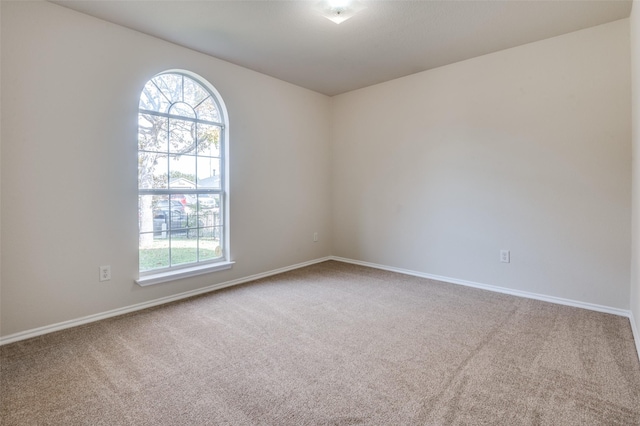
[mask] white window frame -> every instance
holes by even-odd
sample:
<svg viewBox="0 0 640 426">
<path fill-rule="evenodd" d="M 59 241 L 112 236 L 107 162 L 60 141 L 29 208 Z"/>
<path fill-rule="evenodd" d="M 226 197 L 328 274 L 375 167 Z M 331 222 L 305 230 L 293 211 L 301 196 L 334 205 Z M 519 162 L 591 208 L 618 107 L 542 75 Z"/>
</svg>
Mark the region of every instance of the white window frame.
<svg viewBox="0 0 640 426">
<path fill-rule="evenodd" d="M 220 122 L 201 120 L 197 118 L 189 120 L 219 127 L 220 131 L 219 149 L 220 169 L 220 189 L 202 188 L 191 189 L 179 188 L 138 189 L 138 196 L 147 195 L 168 195 L 183 194 L 198 195 L 203 194 L 219 195 L 219 210 L 221 217 L 221 241 L 222 256 L 214 259 L 199 261 L 143 271 L 139 270 L 139 277 L 135 282 L 141 286 L 146 286 L 200 275 L 231 268 L 234 262 L 230 260 L 229 203 L 229 170 L 228 149 L 229 131 L 227 110 L 221 96 L 213 86 L 205 79 L 191 72 L 183 70 L 168 70 L 155 75 L 144 84 L 151 82 L 156 77 L 167 74 L 179 75 L 191 79 L 209 93 L 218 111 Z M 166 112 L 146 110 L 138 107 L 138 118 L 142 114 L 148 114 L 171 118 L 181 118 Z M 143 231 L 139 230 L 139 238 Z M 182 89 L 184 97 L 184 83 Z M 139 96 L 143 95 L 142 89 Z M 140 152 L 139 147 L 136 153 Z M 140 256 L 140 246 L 138 252 Z M 139 183 L 139 174 L 137 178 Z"/>
</svg>

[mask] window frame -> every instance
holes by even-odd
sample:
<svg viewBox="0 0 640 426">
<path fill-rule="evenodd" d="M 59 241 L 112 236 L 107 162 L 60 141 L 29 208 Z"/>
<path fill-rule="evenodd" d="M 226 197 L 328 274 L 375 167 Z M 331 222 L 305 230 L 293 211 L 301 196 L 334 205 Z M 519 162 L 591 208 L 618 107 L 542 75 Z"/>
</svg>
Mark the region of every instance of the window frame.
<svg viewBox="0 0 640 426">
<path fill-rule="evenodd" d="M 140 172 L 137 173 L 138 200 L 138 212 L 141 207 L 140 196 L 167 196 L 170 204 L 173 195 L 214 195 L 219 197 L 220 233 L 222 255 L 213 259 L 197 260 L 193 262 L 171 265 L 171 237 L 169 232 L 169 266 L 142 271 L 140 267 L 141 236 L 150 230 L 143 231 L 139 226 L 138 233 L 138 277 L 135 281 L 138 285 L 146 286 L 204 274 L 231 268 L 234 262 L 230 260 L 229 204 L 228 147 L 228 114 L 222 98 L 215 88 L 207 80 L 196 74 L 185 70 L 168 70 L 156 74 L 145 82 L 138 98 L 139 102 L 137 110 L 138 122 L 143 114 L 166 118 L 168 123 L 172 120 L 189 121 L 219 128 L 218 151 L 220 184 L 219 188 L 198 188 L 196 184 L 196 189 L 178 188 L 171 188 L 170 166 L 168 161 L 167 170 L 169 174 L 166 188 L 140 188 Z M 218 113 L 219 122 L 171 114 L 171 110 L 176 103 L 184 102 L 185 88 L 184 82 L 185 77 L 190 79 L 208 93 Z M 165 112 L 143 109 L 140 104 L 146 85 L 161 75 L 176 75 L 182 77 L 181 89 L 182 101 L 172 102 L 160 88 L 156 85 L 159 91 L 170 103 Z M 197 181 L 197 168 L 198 158 L 216 158 L 206 156 L 200 157 L 196 148 L 194 158 L 196 166 L 196 183 Z M 160 152 L 140 150 L 140 136 L 138 132 L 136 156 L 142 152 Z M 199 247 L 200 235 L 198 235 L 197 247 Z M 167 151 L 168 159 L 171 151 Z M 204 98 L 200 104 L 208 99 Z"/>
</svg>

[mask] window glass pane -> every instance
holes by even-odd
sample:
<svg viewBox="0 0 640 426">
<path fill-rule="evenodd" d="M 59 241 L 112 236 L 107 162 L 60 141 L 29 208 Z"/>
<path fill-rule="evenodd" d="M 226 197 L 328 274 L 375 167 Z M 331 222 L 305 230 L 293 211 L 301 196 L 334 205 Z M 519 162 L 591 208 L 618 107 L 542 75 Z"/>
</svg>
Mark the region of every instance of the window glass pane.
<svg viewBox="0 0 640 426">
<path fill-rule="evenodd" d="M 195 133 L 196 123 L 183 120 L 169 119 L 169 149 L 171 153 L 178 153 L 182 154 L 189 153 L 195 153 Z"/>
<path fill-rule="evenodd" d="M 139 227 L 141 231 L 139 239 L 139 253 L 140 270 L 143 271 L 151 269 L 161 268 L 169 266 L 169 257 L 168 242 L 165 241 L 168 236 L 167 226 L 163 217 L 159 217 L 156 209 L 157 203 L 157 197 L 149 195 L 144 195 L 139 197 Z"/>
<path fill-rule="evenodd" d="M 186 219 L 187 211 L 186 209 L 183 195 L 172 195 L 169 200 L 163 200 L 159 203 L 159 207 L 164 214 L 170 218 L 170 227 L 172 231 L 177 230 L 180 228 L 184 228 L 186 224 Z"/>
<path fill-rule="evenodd" d="M 149 195 L 140 195 L 139 198 L 139 206 L 138 213 L 139 231 L 142 233 L 151 233 L 154 231 L 153 222 L 153 196 Z M 153 241 L 153 235 L 147 235 L 145 241 L 140 240 L 140 245 L 151 245 Z"/>
<path fill-rule="evenodd" d="M 199 211 L 196 207 L 196 203 L 193 206 L 188 208 L 187 217 L 187 238 L 193 238 L 197 239 L 199 236 L 199 230 L 204 224 Z"/>
<path fill-rule="evenodd" d="M 169 101 L 161 92 L 153 82 L 154 81 L 149 81 L 145 86 L 142 92 L 140 99 L 139 108 L 154 111 L 163 112 L 167 112 L 170 106 L 171 105 Z"/>
<path fill-rule="evenodd" d="M 154 230 L 156 237 L 167 238 L 174 233 L 176 229 L 180 228 L 185 215 L 185 209 L 182 203 L 176 199 L 172 199 L 170 200 L 168 196 L 163 195 L 161 196 L 154 196 L 152 206 L 153 210 Z"/>
<path fill-rule="evenodd" d="M 187 77 L 184 77 L 184 101 L 192 107 L 194 108 L 209 96 L 208 92 L 202 88 L 199 84 L 195 82 L 191 79 Z"/>
<path fill-rule="evenodd" d="M 219 195 L 209 194 L 202 194 L 198 196 L 198 203 L 199 213 L 204 223 L 205 224 L 201 226 L 211 226 L 219 224 L 214 222 L 214 214 L 218 215 L 219 213 L 220 202 L 219 201 Z"/>
<path fill-rule="evenodd" d="M 198 241 L 196 238 L 190 239 L 183 237 L 172 238 L 171 255 L 171 261 L 172 265 L 188 263 L 192 263 L 197 261 L 198 251 L 197 245 Z"/>
<path fill-rule="evenodd" d="M 139 189 L 163 188 L 167 188 L 168 182 L 168 171 L 166 157 L 162 158 L 157 153 L 139 152 L 138 157 L 138 185 Z"/>
<path fill-rule="evenodd" d="M 139 252 L 139 267 L 141 272 L 161 268 L 165 268 L 170 266 L 169 259 L 169 240 L 157 240 L 157 238 L 152 246 L 141 246 Z M 142 235 L 141 235 L 141 239 L 147 237 Z"/>
<path fill-rule="evenodd" d="M 220 228 L 205 228 L 201 230 L 200 243 L 199 250 L 200 260 L 207 260 L 214 259 L 222 257 L 223 254 L 219 237 L 221 231 Z"/>
<path fill-rule="evenodd" d="M 222 226 L 221 216 L 222 218 L 222 208 L 221 195 L 211 195 L 211 197 L 214 201 L 214 206 L 211 211 L 212 215 L 212 219 L 211 226 Z"/>
<path fill-rule="evenodd" d="M 169 111 L 170 114 L 179 116 L 181 117 L 196 118 L 195 112 L 192 107 L 183 102 L 180 102 L 173 104 Z"/>
<path fill-rule="evenodd" d="M 218 126 L 203 124 L 199 123 L 198 126 L 197 139 L 198 137 L 198 154 L 203 156 L 220 157 L 220 138 L 221 128 Z"/>
<path fill-rule="evenodd" d="M 196 187 L 194 175 L 173 171 L 171 175 L 169 186 L 173 189 L 177 189 L 182 188 L 190 190 Z M 180 160 L 179 160 L 181 165 L 186 165 L 185 160 L 189 156 L 182 156 Z M 191 202 L 195 203 L 195 199 Z"/>
<path fill-rule="evenodd" d="M 220 122 L 220 116 L 214 101 L 211 97 L 210 97 L 203 102 L 195 109 L 198 117 L 198 119 L 207 121 Z"/>
<path fill-rule="evenodd" d="M 153 78 L 152 80 L 158 87 L 162 92 L 170 101 L 172 103 L 179 102 L 183 101 L 182 96 L 182 76 L 177 74 L 163 74 Z"/>
<path fill-rule="evenodd" d="M 221 187 L 220 174 L 220 159 L 209 157 L 198 157 L 198 168 L 197 185 L 199 189 L 218 189 Z"/>
<path fill-rule="evenodd" d="M 185 203 L 185 206 L 189 209 L 195 212 L 195 211 L 197 207 L 197 195 L 195 194 L 185 194 L 183 203 Z M 195 188 L 195 183 L 194 186 Z"/>
<path fill-rule="evenodd" d="M 148 114 L 139 114 L 138 121 L 138 149 L 141 150 L 161 152 L 168 152 L 168 120 L 169 119 Z"/>
<path fill-rule="evenodd" d="M 168 159 L 172 177 L 170 185 L 171 188 L 183 188 L 188 186 L 190 181 L 195 184 L 196 158 L 195 156 L 187 155 L 181 155 L 179 156 L 172 156 Z"/>
</svg>

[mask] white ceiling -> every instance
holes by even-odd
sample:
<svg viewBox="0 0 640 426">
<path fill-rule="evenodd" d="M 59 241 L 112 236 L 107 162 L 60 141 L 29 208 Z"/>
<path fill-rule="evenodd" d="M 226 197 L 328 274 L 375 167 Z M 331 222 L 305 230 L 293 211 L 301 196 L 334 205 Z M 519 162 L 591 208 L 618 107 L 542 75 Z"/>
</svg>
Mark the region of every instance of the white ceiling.
<svg viewBox="0 0 640 426">
<path fill-rule="evenodd" d="M 628 17 L 631 10 L 631 0 L 606 0 L 600 1 L 568 0 L 442 1 L 360 0 L 367 7 L 339 26 L 316 12 L 318 0 L 278 1 L 273 0 L 251 1 L 203 1 L 181 0 L 175 1 L 51 0 L 61 5 L 210 55 L 327 95 L 334 95 L 496 51 Z"/>
</svg>

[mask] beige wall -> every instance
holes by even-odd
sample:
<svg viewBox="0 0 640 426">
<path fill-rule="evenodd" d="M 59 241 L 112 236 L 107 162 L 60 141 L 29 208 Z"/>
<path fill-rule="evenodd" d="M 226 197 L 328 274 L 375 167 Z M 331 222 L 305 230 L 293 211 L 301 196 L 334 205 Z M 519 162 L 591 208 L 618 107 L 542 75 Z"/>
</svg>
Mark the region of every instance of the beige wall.
<svg viewBox="0 0 640 426">
<path fill-rule="evenodd" d="M 636 343 L 640 355 L 640 307 L 640 1 L 634 0 L 630 19 L 631 39 L 632 85 L 632 130 L 633 160 L 633 197 L 632 220 L 632 236 L 633 246 L 631 260 L 631 298 L 630 307 L 635 321 Z"/>
<path fill-rule="evenodd" d="M 461 62 L 349 93 L 333 98 L 333 255 L 462 280 L 569 299 L 621 309 L 629 309 L 631 172 L 629 20 L 623 20 Z M 499 249 L 511 250 L 511 264 L 499 263 Z"/>
<path fill-rule="evenodd" d="M 2 56 L 1 90 L 2 94 L 2 242 L 1 335 L 6 335 L 127 306 L 303 262 L 329 255 L 329 159 L 330 98 L 236 66 L 45 2 L 2 2 L 1 42 Z M 209 80 L 222 95 L 230 116 L 231 192 L 231 258 L 237 262 L 232 270 L 145 288 L 133 284 L 137 274 L 137 182 L 136 141 L 138 96 L 145 82 L 160 71 L 177 68 L 190 70 Z M 113 279 L 108 282 L 98 282 L 98 265 L 111 264 Z M 313 244 L 312 236 L 317 230 L 321 240 Z"/>
</svg>

